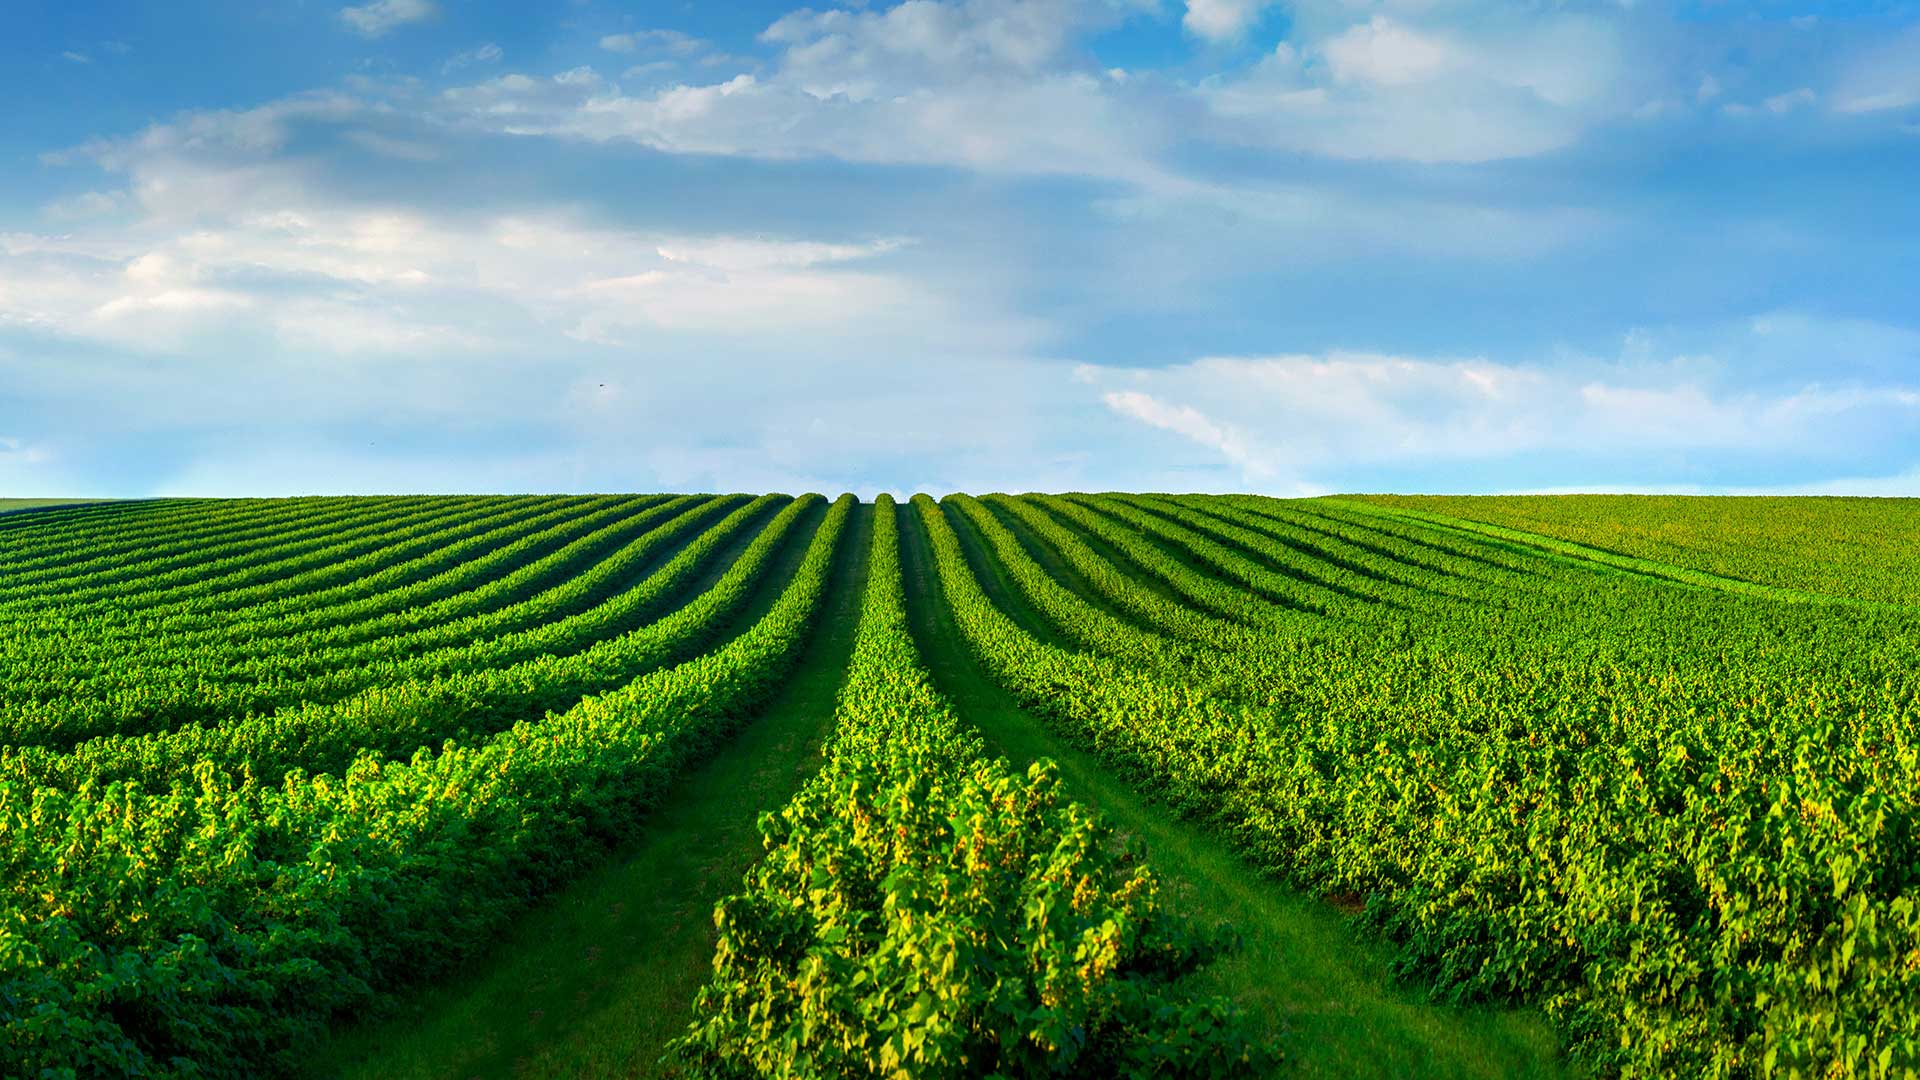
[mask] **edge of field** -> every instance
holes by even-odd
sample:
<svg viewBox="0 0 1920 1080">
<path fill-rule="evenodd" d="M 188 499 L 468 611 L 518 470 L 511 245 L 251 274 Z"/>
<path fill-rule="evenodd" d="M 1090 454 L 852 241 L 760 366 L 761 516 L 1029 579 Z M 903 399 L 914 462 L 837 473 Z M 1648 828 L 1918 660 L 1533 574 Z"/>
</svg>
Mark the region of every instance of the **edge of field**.
<svg viewBox="0 0 1920 1080">
<path fill-rule="evenodd" d="M 1426 510 L 1374 502 L 1365 496 L 1324 496 L 1314 500 L 1356 512 L 1525 547 L 1537 553 L 1679 583 L 1791 603 L 1827 604 L 1887 610 L 1912 611 L 1912 605 L 1863 599 L 1761 583 L 1640 556 L 1623 554 L 1585 543 L 1518 528 Z"/>
<path fill-rule="evenodd" d="M 95 498 L 0 498 L 0 514 L 6 514 L 121 501 L 117 499 Z"/>
</svg>

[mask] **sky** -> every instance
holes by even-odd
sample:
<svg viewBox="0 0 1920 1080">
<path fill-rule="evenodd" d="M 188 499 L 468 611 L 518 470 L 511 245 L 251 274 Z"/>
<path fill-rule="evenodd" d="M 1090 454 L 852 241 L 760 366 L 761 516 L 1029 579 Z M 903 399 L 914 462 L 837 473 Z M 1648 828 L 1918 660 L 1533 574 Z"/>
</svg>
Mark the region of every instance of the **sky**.
<svg viewBox="0 0 1920 1080">
<path fill-rule="evenodd" d="M 0 496 L 270 495 L 333 492 L 1010 490 L 1815 492 L 1920 496 L 1920 2 L 1360 0 L 919 0 L 822 5 L 452 0 L 103 2 L 11 0 L 0 22 Z"/>
</svg>

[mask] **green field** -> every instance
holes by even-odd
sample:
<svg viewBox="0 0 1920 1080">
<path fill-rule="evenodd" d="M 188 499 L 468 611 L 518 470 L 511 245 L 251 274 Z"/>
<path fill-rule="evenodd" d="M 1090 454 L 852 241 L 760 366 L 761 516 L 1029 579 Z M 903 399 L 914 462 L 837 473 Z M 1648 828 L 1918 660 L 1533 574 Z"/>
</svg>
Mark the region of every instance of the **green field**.
<svg viewBox="0 0 1920 1080">
<path fill-rule="evenodd" d="M 1854 598 L 1920 604 L 1920 519 L 1920 499 L 1841 497 L 1743 497 L 1581 495 L 1569 496 L 1364 496 L 1377 505 L 1428 511 L 1472 521 L 1508 527 L 1610 551 L 1775 586 Z"/>
<path fill-rule="evenodd" d="M 71 506 L 0 518 L 0 874 L 0 1076 L 1914 1076 L 1920 1072 L 1920 613 L 1914 501 L 1605 496 L 1270 498 L 1107 494 L 891 500 L 691 495 L 162 500 Z"/>
<path fill-rule="evenodd" d="M 88 501 L 89 500 L 45 498 L 0 498 L 0 513 L 22 510 L 40 509 L 50 507 L 71 505 Z"/>
</svg>

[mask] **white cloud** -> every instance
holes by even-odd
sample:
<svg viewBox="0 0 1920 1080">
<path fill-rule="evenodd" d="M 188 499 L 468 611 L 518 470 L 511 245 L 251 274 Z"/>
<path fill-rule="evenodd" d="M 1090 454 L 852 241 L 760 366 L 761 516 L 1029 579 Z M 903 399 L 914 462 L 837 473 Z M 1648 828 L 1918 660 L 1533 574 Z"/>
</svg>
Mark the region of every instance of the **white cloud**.
<svg viewBox="0 0 1920 1080">
<path fill-rule="evenodd" d="M 1187 31 L 1197 36 L 1214 41 L 1228 41 L 1242 36 L 1272 4 L 1272 0 L 1188 0 L 1182 22 Z"/>
<path fill-rule="evenodd" d="M 1839 78 L 1831 96 L 1835 110 L 1844 113 L 1871 113 L 1906 108 L 1920 103 L 1920 64 L 1915 58 L 1920 55 L 1920 25 L 1894 35 L 1891 39 L 1867 49 L 1855 56 Z"/>
<path fill-rule="evenodd" d="M 1366 81 L 1388 86 L 1399 86 L 1428 80 L 1466 65 L 1470 59 L 1464 51 L 1437 36 L 1420 33 L 1383 16 L 1376 16 L 1367 23 L 1357 25 L 1327 41 L 1321 48 L 1336 81 Z"/>
<path fill-rule="evenodd" d="M 1770 97 L 1763 102 L 1763 107 L 1768 111 L 1777 115 L 1782 115 L 1801 107 L 1813 104 L 1817 99 L 1816 93 L 1810 88 L 1804 87 Z"/>
<path fill-rule="evenodd" d="M 60 54 L 61 58 L 69 62 L 77 64 L 91 64 L 91 58 L 85 53 L 77 51 L 68 50 L 64 51 Z"/>
<path fill-rule="evenodd" d="M 344 140 L 380 156 L 397 160 L 417 162 L 430 162 L 438 159 L 440 155 L 436 147 L 425 141 L 397 137 L 376 131 L 354 130 L 342 134 Z"/>
<path fill-rule="evenodd" d="M 39 464 L 47 460 L 48 455 L 44 448 L 28 442 L 22 438 L 0 436 L 0 468 L 6 468 L 17 465 L 26 465 Z"/>
<path fill-rule="evenodd" d="M 473 49 L 456 54 L 443 63 L 441 70 L 443 74 L 471 66 L 496 63 L 504 57 L 504 51 L 496 43 L 485 43 Z"/>
<path fill-rule="evenodd" d="M 202 217 L 189 230 L 140 229 L 137 242 L 115 231 L 64 237 L 7 236 L 8 267 L 0 272 L 0 321 L 139 351 L 181 349 L 226 335 L 259 334 L 287 349 L 341 353 L 488 350 L 536 345 L 557 333 L 596 343 L 631 346 L 668 331 L 770 341 L 801 327 L 816 332 L 863 323 L 863 332 L 909 333 L 917 320 L 940 323 L 964 318 L 941 298 L 904 278 L 842 267 L 898 249 L 896 239 L 853 244 L 716 236 L 669 236 L 582 225 L 558 213 L 446 219 L 416 210 L 351 207 L 310 202 L 273 209 L 248 208 L 216 223 Z M 477 303 L 488 316 L 477 325 L 469 313 Z"/>
<path fill-rule="evenodd" d="M 1219 451 L 1226 459 L 1242 469 L 1249 478 L 1265 478 L 1273 473 L 1270 463 L 1252 449 L 1238 429 L 1218 423 L 1191 406 L 1168 404 L 1136 389 L 1106 392 L 1101 399 L 1110 409 L 1158 428 L 1174 432 L 1204 446 Z"/>
<path fill-rule="evenodd" d="M 1818 101 L 1818 94 L 1810 88 L 1804 87 L 1769 96 L 1756 105 L 1732 101 L 1721 106 L 1721 112 L 1732 117 L 1755 117 L 1764 114 L 1782 116 L 1812 105 Z"/>
<path fill-rule="evenodd" d="M 366 5 L 343 7 L 339 12 L 340 19 L 357 33 L 370 38 L 380 37 L 398 27 L 427 20 L 437 14 L 437 6 L 430 0 L 374 0 Z"/>
<path fill-rule="evenodd" d="M 634 142 L 668 152 L 783 158 L 822 156 L 869 163 L 943 165 L 999 172 L 1084 175 L 1154 183 L 1166 174 L 1153 160 L 1173 133 L 1172 118 L 1152 91 L 1110 78 L 1072 50 L 1074 39 L 1120 20 L 1127 6 L 1094 0 L 960 0 L 950 3 L 917 0 L 882 11 L 796 11 L 771 24 L 761 38 L 781 51 L 772 71 L 742 72 L 710 82 L 682 82 L 642 94 L 518 74 L 448 91 L 442 103 L 451 117 L 509 133 Z M 602 43 L 616 49 L 641 48 L 643 35 L 614 35 Z"/>
<path fill-rule="evenodd" d="M 1251 70 L 1202 82 L 1200 92 L 1211 112 L 1228 123 L 1223 133 L 1237 141 L 1343 158 L 1411 160 L 1425 162 L 1477 162 L 1545 153 L 1573 143 L 1590 126 L 1609 115 L 1629 113 L 1646 99 L 1631 92 L 1627 52 L 1619 26 L 1594 16 L 1542 16 L 1462 30 L 1432 30 L 1395 16 L 1378 15 L 1325 35 L 1284 43 Z"/>
<path fill-rule="evenodd" d="M 562 205 L 466 210 L 387 189 L 374 196 L 336 192 L 313 155 L 286 150 L 366 131 L 431 142 L 431 125 L 398 129 L 385 107 L 329 99 L 186 117 L 79 153 L 127 180 L 124 218 L 54 231 L 0 234 L 0 380 L 44 429 L 9 432 L 54 454 L 104 443 L 79 433 L 113 429 L 115 442 L 164 448 L 107 469 L 129 490 L 217 492 L 586 488 L 811 489 L 912 472 L 931 486 L 1067 483 L 1087 461 L 1060 450 L 1074 423 L 1050 408 L 1064 397 L 1034 353 L 1050 329 L 996 299 L 995 284 L 943 286 L 902 265 L 913 245 L 900 236 L 796 236 L 618 227 Z M 16 491 L 59 488 L 61 476 L 20 479 L 0 460 L 0 474 Z"/>
<path fill-rule="evenodd" d="M 625 54 L 638 51 L 657 50 L 684 56 L 691 55 L 702 51 L 708 46 L 704 40 L 678 31 L 667 29 L 654 29 L 642 31 L 607 35 L 599 39 L 599 46 L 606 51 Z"/>
<path fill-rule="evenodd" d="M 956 84 L 934 91 L 881 92 L 865 81 L 811 89 L 786 74 L 763 80 L 749 73 L 708 85 L 677 84 L 644 96 L 518 75 L 446 92 L 444 104 L 456 116 L 506 133 L 634 142 L 668 152 L 787 158 L 826 156 L 867 163 L 948 165 L 988 171 L 1099 176 L 1151 183 L 1165 175 L 1152 161 L 1155 145 L 1165 137 L 1148 116 L 1135 115 L 1104 89 L 1111 83 L 1099 76 L 1074 73 L 1001 84 Z"/>
<path fill-rule="evenodd" d="M 981 318 L 938 290 L 873 264 L 910 244 L 902 237 L 835 239 L 629 229 L 592 224 L 564 207 L 528 207 L 485 214 L 342 198 L 317 176 L 312 161 L 282 153 L 298 130 L 317 140 L 332 136 L 388 156 L 431 162 L 439 152 L 428 128 L 403 136 L 367 128 L 393 119 L 383 107 L 326 97 L 294 99 L 244 111 L 189 114 L 120 141 L 94 143 L 78 153 L 127 178 L 128 194 L 102 198 L 129 217 L 95 225 L 78 218 L 72 232 L 0 234 L 0 322 L 54 336 L 143 352 L 182 350 L 220 340 L 243 340 L 298 352 L 415 354 L 434 351 L 535 349 L 558 338 L 625 347 L 687 334 L 766 347 L 801 327 L 823 340 L 913 340 L 937 327 L 955 349 L 1019 350 L 1033 339 L 1034 324 L 1015 317 Z M 538 84 L 560 93 L 598 84 L 584 68 Z M 521 76 L 496 81 L 517 89 Z"/>
<path fill-rule="evenodd" d="M 934 487 L 1189 486 L 1196 475 L 1297 492 L 1356 467 L 1562 454 L 1815 453 L 1916 418 L 1913 358 L 1882 341 L 1864 352 L 1909 359 L 1856 379 L 1736 391 L 1711 368 L 1658 360 L 1525 363 L 1344 353 L 1198 360 L 1150 370 L 1086 368 L 1078 385 L 1049 354 L 1064 338 L 1034 311 L 1061 310 L 1017 279 L 1039 266 L 1097 321 L 1135 299 L 1199 310 L 1248 262 L 1285 277 L 1409 254 L 1407 280 L 1481 259 L 1524 260 L 1575 241 L 1630 235 L 1575 188 L 1523 179 L 1523 195 L 1489 201 L 1478 170 L 1278 168 L 1259 152 L 1468 163 L 1554 151 L 1648 100 L 1633 21 L 1559 14 L 1509 20 L 1418 0 L 1290 5 L 1290 42 L 1247 71 L 1190 85 L 1151 70 L 1111 73 L 1083 46 L 1124 11 L 1101 0 L 919 2 L 794 15 L 767 28 L 768 62 L 747 67 L 679 37 L 641 31 L 602 43 L 666 86 L 623 86 L 589 67 L 545 73 L 481 71 L 445 94 L 386 78 L 243 110 L 194 114 L 49 159 L 96 162 L 114 174 L 101 188 L 45 207 L 47 224 L 0 239 L 0 378 L 28 404 L 23 415 L 99 415 L 91 424 L 210 431 L 256 404 L 289 435 L 262 435 L 260 454 L 206 452 L 241 464 L 183 466 L 174 483 L 227 492 L 296 482 L 322 486 L 551 486 L 814 487 L 880 474 Z M 950 249 L 967 220 L 934 223 L 918 243 L 858 207 L 772 232 L 626 225 L 562 201 L 406 189 L 488 153 L 474 132 L 635 143 L 673 153 L 811 157 L 1101 180 L 1093 224 L 1052 219 L 1028 236 L 997 216 Z M 488 451 L 438 450 L 408 459 L 328 442 L 333 423 L 483 439 Z M 1769 317 L 1770 362 L 1804 373 L 1809 355 L 1853 354 L 1859 340 Z M 1657 88 L 1659 101 L 1724 100 L 1695 70 Z M 1782 111 L 1840 100 L 1819 82 L 1782 98 Z M 63 462 L 75 444 L 22 428 L 14 436 Z M 558 172 L 591 147 L 540 145 L 541 165 Z M 368 154 L 415 163 L 367 182 Z M 482 46 L 448 70 L 501 59 Z M 636 221 L 675 220 L 635 200 Z M 40 353 L 12 358 L 4 343 L 25 340 Z M 568 193 L 606 198 L 592 181 Z M 39 404 L 64 393 L 67 413 Z"/>
<path fill-rule="evenodd" d="M 1317 483 L 1323 478 L 1375 466 L 1512 461 L 1524 455 L 1641 457 L 1679 452 L 1792 453 L 1844 443 L 1864 430 L 1920 423 L 1920 392 L 1910 385 L 1806 385 L 1769 391 L 1718 388 L 1688 359 L 1629 366 L 1614 362 L 1537 365 L 1340 353 L 1250 358 L 1208 358 L 1158 369 L 1082 368 L 1081 377 L 1112 411 L 1213 451 L 1248 483 Z"/>
<path fill-rule="evenodd" d="M 1036 74 L 1051 67 L 1077 35 L 1110 24 L 1116 16 L 1113 7 L 1076 0 L 915 0 L 879 12 L 839 10 L 820 12 L 804 9 L 781 17 L 761 35 L 763 41 L 785 47 L 783 66 L 786 75 L 815 96 L 844 95 L 861 101 L 891 89 L 940 81 L 969 81 L 983 77 Z"/>
<path fill-rule="evenodd" d="M 103 217 L 120 211 L 125 205 L 126 197 L 124 192 L 87 191 L 53 200 L 42 208 L 43 215 L 54 221 L 72 221 Z"/>
<path fill-rule="evenodd" d="M 1567 146 L 1608 116 L 1629 114 L 1648 99 L 1631 85 L 1630 45 L 1620 21 L 1587 14 L 1474 20 L 1468 28 L 1432 28 L 1401 11 L 1357 22 L 1316 15 L 1261 63 L 1188 84 L 1166 76 L 1116 77 L 1078 47 L 1085 39 L 1127 17 L 1135 4 L 1094 0 L 914 0 L 881 10 L 800 10 L 775 21 L 760 37 L 779 52 L 773 64 L 712 79 L 683 81 L 638 93 L 601 82 L 569 94 L 562 80 L 519 74 L 448 91 L 442 102 L 450 117 L 515 134 L 632 141 L 667 152 L 782 158 L 820 156 L 870 163 L 944 165 L 983 171 L 1096 177 L 1163 191 L 1187 186 L 1174 162 L 1183 147 L 1228 143 L 1346 158 L 1473 162 L 1539 154 Z M 667 30 L 607 35 L 600 44 L 625 55 L 652 49 L 656 60 L 632 67 L 629 77 L 657 79 L 673 56 L 699 48 L 697 41 Z M 1257 15 L 1258 4 L 1189 7 L 1203 34 L 1225 34 Z"/>
</svg>

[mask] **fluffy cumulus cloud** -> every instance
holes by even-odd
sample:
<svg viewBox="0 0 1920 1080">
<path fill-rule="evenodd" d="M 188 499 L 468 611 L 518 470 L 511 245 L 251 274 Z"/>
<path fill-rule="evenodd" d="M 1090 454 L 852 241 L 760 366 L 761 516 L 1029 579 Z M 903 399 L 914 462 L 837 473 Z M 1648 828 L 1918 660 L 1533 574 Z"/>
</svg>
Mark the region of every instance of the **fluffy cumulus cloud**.
<svg viewBox="0 0 1920 1080">
<path fill-rule="evenodd" d="M 1182 22 L 1187 31 L 1202 38 L 1214 41 L 1232 40 L 1245 34 L 1267 8 L 1273 5 L 1267 0 L 1188 0 Z"/>
</svg>

